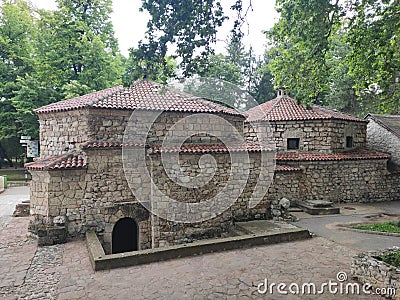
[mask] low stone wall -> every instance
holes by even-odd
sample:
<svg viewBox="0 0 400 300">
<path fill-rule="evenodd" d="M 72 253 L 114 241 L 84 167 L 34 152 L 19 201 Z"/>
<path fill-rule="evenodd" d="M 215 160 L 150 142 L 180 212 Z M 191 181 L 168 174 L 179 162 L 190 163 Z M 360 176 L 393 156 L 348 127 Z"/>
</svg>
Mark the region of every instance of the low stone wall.
<svg viewBox="0 0 400 300">
<path fill-rule="evenodd" d="M 388 264 L 384 262 L 379 259 L 380 256 L 394 250 L 392 249 L 388 249 L 382 251 L 363 253 L 357 255 L 352 257 L 351 268 L 351 273 L 353 277 L 359 281 L 364 284 L 369 284 L 373 287 L 382 289 L 383 288 L 387 290 L 390 289 L 395 289 L 395 295 L 389 296 L 386 298 L 395 299 L 400 299 L 400 270 L 395 267 Z M 400 250 L 397 247 L 396 250 Z"/>
<path fill-rule="evenodd" d="M 399 174 L 393 174 L 387 171 L 387 160 L 377 160 L 326 161 L 306 162 L 301 162 L 300 166 L 303 170 L 303 174 L 299 190 L 299 200 L 323 200 L 335 202 L 371 202 L 400 200 L 400 178 Z"/>
</svg>

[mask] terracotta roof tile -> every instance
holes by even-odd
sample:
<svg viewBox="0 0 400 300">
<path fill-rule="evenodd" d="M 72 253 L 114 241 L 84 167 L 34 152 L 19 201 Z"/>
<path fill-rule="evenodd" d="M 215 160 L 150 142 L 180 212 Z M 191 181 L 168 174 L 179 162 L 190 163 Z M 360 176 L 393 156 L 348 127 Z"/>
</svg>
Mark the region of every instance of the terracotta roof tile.
<svg viewBox="0 0 400 300">
<path fill-rule="evenodd" d="M 123 86 L 118 86 L 111 88 L 107 89 L 82 96 L 58 102 L 44 106 L 33 111 L 37 114 L 65 111 L 74 110 L 89 107 L 95 102 L 103 98 L 108 97 L 113 94 L 123 90 Z"/>
<path fill-rule="evenodd" d="M 281 152 L 277 154 L 276 159 L 278 161 L 332 161 L 355 160 L 383 159 L 389 159 L 390 155 L 386 153 L 373 150 L 365 149 L 355 149 L 343 152 L 333 153 L 306 152 Z"/>
<path fill-rule="evenodd" d="M 334 110 L 314 105 L 309 109 L 305 108 L 303 105 L 299 104 L 293 99 L 287 96 L 282 96 L 253 108 L 244 113 L 247 117 L 247 122 L 268 121 L 288 121 L 311 120 L 317 120 L 332 119 L 361 122 L 365 122 L 366 121 L 351 115 Z"/>
<path fill-rule="evenodd" d="M 185 144 L 180 147 L 179 146 L 165 147 L 158 145 L 153 147 L 148 150 L 150 154 L 167 153 L 178 153 L 176 152 L 185 153 L 228 153 L 229 151 L 236 152 L 252 152 L 269 151 L 273 151 L 270 149 L 263 149 L 258 143 L 248 142 L 244 142 L 246 143 L 238 144 L 227 145 L 220 143 L 222 144 Z"/>
<path fill-rule="evenodd" d="M 25 168 L 29 170 L 51 171 L 52 170 L 75 169 L 82 169 L 87 167 L 86 157 L 82 154 L 71 153 L 57 156 L 53 156 L 48 158 L 35 161 L 34 162 L 25 164 Z"/>
<path fill-rule="evenodd" d="M 85 143 L 82 145 L 82 149 L 106 149 L 113 148 L 132 147 L 147 147 L 147 145 L 146 144 L 126 143 L 110 141 L 94 141 Z"/>
<path fill-rule="evenodd" d="M 124 88 L 120 86 L 108 89 L 90 94 L 48 105 L 35 110 L 34 112 L 38 114 L 87 108 L 113 109 L 120 110 L 136 110 L 134 109 L 165 111 L 187 112 L 220 113 L 241 116 L 245 117 L 235 110 L 223 106 L 191 95 L 157 83 L 146 81 L 138 81 L 128 88 Z"/>
<path fill-rule="evenodd" d="M 301 170 L 301 168 L 288 166 L 284 165 L 276 165 L 275 167 L 275 171 L 278 172 L 300 172 Z"/>
</svg>

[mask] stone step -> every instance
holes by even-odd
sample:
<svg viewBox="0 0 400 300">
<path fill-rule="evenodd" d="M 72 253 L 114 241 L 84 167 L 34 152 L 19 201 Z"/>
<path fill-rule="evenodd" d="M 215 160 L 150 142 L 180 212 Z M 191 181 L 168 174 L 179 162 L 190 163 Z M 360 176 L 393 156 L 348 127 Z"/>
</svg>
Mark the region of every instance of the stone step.
<svg viewBox="0 0 400 300">
<path fill-rule="evenodd" d="M 305 212 L 311 215 L 325 215 L 336 214 L 340 214 L 340 208 L 332 206 L 330 207 L 317 207 L 310 205 L 306 202 L 298 202 L 297 205 Z"/>
</svg>

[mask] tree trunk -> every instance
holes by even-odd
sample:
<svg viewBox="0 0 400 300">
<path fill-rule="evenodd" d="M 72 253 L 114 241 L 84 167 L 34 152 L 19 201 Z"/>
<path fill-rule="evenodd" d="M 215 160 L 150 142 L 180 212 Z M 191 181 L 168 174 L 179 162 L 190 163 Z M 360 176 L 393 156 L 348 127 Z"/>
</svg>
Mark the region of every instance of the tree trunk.
<svg viewBox="0 0 400 300">
<path fill-rule="evenodd" d="M 0 156 L 3 160 L 4 157 L 8 162 L 10 167 L 14 166 L 13 165 L 12 161 L 8 156 L 6 152 L 1 143 L 0 144 Z"/>
</svg>

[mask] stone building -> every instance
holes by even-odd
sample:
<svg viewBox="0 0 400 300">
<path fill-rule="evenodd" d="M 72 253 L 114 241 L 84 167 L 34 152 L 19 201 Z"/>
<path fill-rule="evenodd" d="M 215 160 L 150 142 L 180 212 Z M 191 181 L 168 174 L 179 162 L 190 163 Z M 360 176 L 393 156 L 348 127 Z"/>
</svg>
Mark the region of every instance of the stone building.
<svg viewBox="0 0 400 300">
<path fill-rule="evenodd" d="M 382 115 L 368 114 L 365 119 L 369 121 L 367 128 L 367 142 L 368 146 L 391 154 L 391 161 L 398 166 L 400 166 L 400 115 Z"/>
<path fill-rule="evenodd" d="M 50 244 L 65 241 L 65 239 L 83 235 L 88 229 L 96 231 L 107 253 L 167 246 L 227 234 L 237 221 L 271 218 L 271 207 L 276 212 L 277 203 L 284 197 L 294 201 L 317 199 L 338 202 L 400 200 L 399 175 L 388 172 L 387 165 L 389 154 L 366 148 L 366 130 L 368 121 L 318 106 L 307 109 L 283 95 L 243 114 L 228 108 L 152 82 L 138 81 L 129 88 L 117 87 L 48 105 L 35 110 L 40 122 L 40 158 L 26 166 L 32 175 L 31 192 L 31 214 L 35 217 L 29 229 L 39 237 L 39 243 Z M 266 135 L 272 147 L 261 142 Z"/>
<path fill-rule="evenodd" d="M 67 237 L 82 236 L 89 228 L 97 231 L 107 253 L 130 249 L 144 249 L 186 242 L 202 238 L 218 236 L 228 231 L 235 221 L 270 217 L 268 197 L 260 199 L 256 206 L 249 208 L 248 202 L 253 198 L 257 182 L 267 187 L 272 179 L 274 169 L 272 165 L 266 171 L 269 175 L 260 180 L 260 161 L 262 152 L 270 153 L 268 149 L 262 149 L 257 142 L 248 142 L 243 137 L 243 125 L 246 117 L 231 109 L 152 82 L 141 81 L 128 88 L 117 87 L 42 107 L 34 111 L 39 116 L 41 157 L 35 162 L 25 165 L 32 175 L 31 192 L 31 213 L 35 219 L 30 229 L 39 236 L 41 243 L 54 243 Z M 134 228 L 135 238 L 131 242 L 131 247 L 117 244 L 124 238 L 126 228 Z M 207 204 L 190 213 L 191 223 L 180 220 L 188 213 L 185 209 L 203 201 Z M 167 175 L 162 159 L 173 162 L 178 153 L 177 169 L 173 164 Z M 175 206 L 164 200 L 170 198 L 193 205 Z M 199 179 L 201 188 L 197 189 L 187 184 L 193 178 Z M 143 151 L 145 164 L 136 154 Z M 215 174 L 211 179 L 198 175 L 205 174 Z M 207 155 L 213 155 L 213 160 L 207 159 Z M 231 199 L 238 199 L 233 204 Z M 232 137 L 236 131 L 237 137 Z"/>
<path fill-rule="evenodd" d="M 271 135 L 276 144 L 278 171 L 283 165 L 289 168 L 284 171 L 283 178 L 276 176 L 272 188 L 278 179 L 291 184 L 284 191 L 285 197 L 296 201 L 317 200 L 323 200 L 335 202 L 364 202 L 400 200 L 400 178 L 399 174 L 388 172 L 387 163 L 391 155 L 367 147 L 367 130 L 368 120 L 360 119 L 350 115 L 315 105 L 308 109 L 301 105 L 287 95 L 282 94 L 276 98 L 248 111 L 246 123 L 251 125 L 245 129 L 249 141 L 256 140 L 256 133 Z"/>
</svg>

